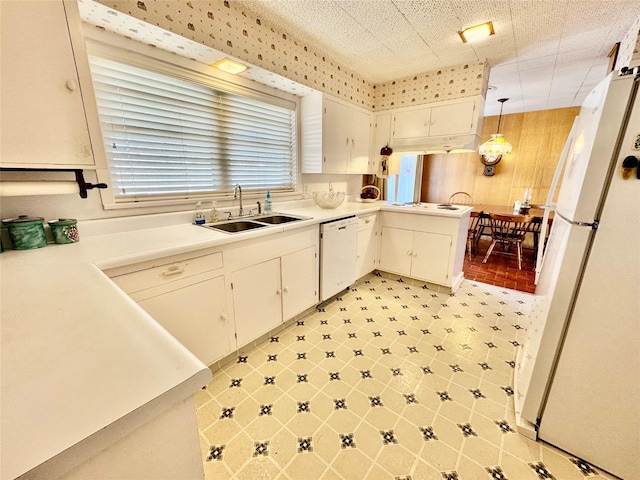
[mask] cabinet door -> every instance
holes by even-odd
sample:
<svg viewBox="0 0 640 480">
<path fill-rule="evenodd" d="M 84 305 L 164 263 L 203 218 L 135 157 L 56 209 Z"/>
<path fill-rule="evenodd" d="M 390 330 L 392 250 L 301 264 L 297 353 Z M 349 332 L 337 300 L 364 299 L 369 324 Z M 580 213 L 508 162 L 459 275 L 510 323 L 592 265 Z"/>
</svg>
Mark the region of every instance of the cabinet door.
<svg viewBox="0 0 640 480">
<path fill-rule="evenodd" d="M 63 1 L 1 1 L 0 6 L 1 57 L 0 78 L 2 104 L 1 115 L 1 162 L 5 165 L 28 165 L 32 164 L 89 166 L 94 163 L 78 77 L 65 12 Z"/>
<path fill-rule="evenodd" d="M 358 110 L 352 110 L 351 135 L 351 150 L 349 170 L 352 173 L 367 174 L 369 170 L 369 159 L 371 135 L 371 131 L 372 115 Z"/>
<path fill-rule="evenodd" d="M 282 318 L 280 270 L 280 259 L 276 258 L 265 262 L 233 272 L 231 276 L 236 336 L 238 345 L 245 345 L 255 339 L 281 324 Z"/>
<path fill-rule="evenodd" d="M 351 112 L 349 107 L 333 101 L 329 99 L 325 99 L 323 105 L 324 105 L 323 126 L 323 165 L 322 169 L 323 173 L 348 173 L 348 167 L 351 148 L 351 139 L 350 135 L 351 119 Z"/>
<path fill-rule="evenodd" d="M 377 233 L 375 228 L 372 226 L 358 230 L 357 243 L 356 278 L 360 278 L 365 275 L 371 272 L 375 269 L 375 259 L 377 247 Z"/>
<path fill-rule="evenodd" d="M 472 129 L 474 117 L 474 100 L 469 100 L 452 104 L 434 107 L 432 107 L 429 136 L 452 135 L 470 133 Z"/>
<path fill-rule="evenodd" d="M 393 135 L 394 140 L 399 139 L 420 138 L 429 136 L 429 132 L 431 111 L 431 107 L 395 112 L 394 120 Z"/>
<path fill-rule="evenodd" d="M 381 270 L 404 275 L 411 275 L 412 245 L 413 247 L 413 231 L 388 227 L 382 227 L 380 241 L 380 258 L 379 267 Z"/>
<path fill-rule="evenodd" d="M 205 364 L 209 365 L 218 360 L 231 351 L 229 326 L 227 320 L 224 276 L 219 276 L 156 296 L 138 301 L 139 305 L 175 337 L 179 341 Z"/>
<path fill-rule="evenodd" d="M 380 152 L 382 148 L 388 145 L 391 145 L 391 131 L 392 117 L 391 113 L 383 113 L 375 115 L 375 130 L 373 135 L 374 137 L 372 144 L 372 150 L 370 154 L 370 163 L 369 174 L 374 174 L 378 172 L 380 157 Z"/>
<path fill-rule="evenodd" d="M 305 249 L 281 257 L 281 267 L 283 303 L 282 306 L 283 316 L 283 320 L 286 321 L 310 307 L 314 305 L 318 302 L 318 276 L 316 246 L 312 246 Z"/>
<path fill-rule="evenodd" d="M 414 237 L 412 251 L 412 255 L 411 276 L 420 279 L 443 285 L 447 284 L 452 238 L 448 235 L 420 232 L 415 232 Z"/>
</svg>

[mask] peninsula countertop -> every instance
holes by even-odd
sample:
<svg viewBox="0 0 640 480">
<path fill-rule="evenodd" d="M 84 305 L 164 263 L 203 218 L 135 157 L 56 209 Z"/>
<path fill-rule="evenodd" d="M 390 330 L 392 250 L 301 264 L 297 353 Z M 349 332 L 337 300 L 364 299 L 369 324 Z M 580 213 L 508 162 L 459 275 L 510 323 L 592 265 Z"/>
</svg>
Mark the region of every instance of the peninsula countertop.
<svg viewBox="0 0 640 480">
<path fill-rule="evenodd" d="M 211 371 L 115 285 L 101 270 L 259 237 L 352 215 L 361 215 L 383 210 L 454 217 L 461 217 L 471 207 L 463 207 L 455 211 L 439 210 L 433 205 L 395 206 L 382 203 L 346 202 L 337 209 L 325 210 L 307 202 L 278 210 L 310 219 L 232 235 L 189 224 L 190 213 L 156 215 L 79 222 L 80 242 L 25 251 L 5 251 L 0 257 L 1 380 L 2 478 L 12 479 L 29 471 L 82 441 L 99 439 L 100 434 L 124 418 L 149 419 L 174 403 L 187 397 L 210 381 Z"/>
</svg>

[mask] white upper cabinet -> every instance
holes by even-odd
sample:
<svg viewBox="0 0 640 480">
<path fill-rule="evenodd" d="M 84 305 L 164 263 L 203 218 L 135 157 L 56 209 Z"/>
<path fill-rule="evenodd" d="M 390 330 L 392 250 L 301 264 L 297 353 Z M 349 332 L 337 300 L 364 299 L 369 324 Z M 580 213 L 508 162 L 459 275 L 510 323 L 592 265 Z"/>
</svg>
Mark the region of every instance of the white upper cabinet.
<svg viewBox="0 0 640 480">
<path fill-rule="evenodd" d="M 474 99 L 467 98 L 456 102 L 431 108 L 430 125 L 429 135 L 432 136 L 465 134 L 470 133 L 476 133 L 475 128 L 477 121 L 475 117 L 476 109 L 476 103 Z"/>
<path fill-rule="evenodd" d="M 94 165 L 94 158 L 83 101 L 93 97 L 76 1 L 37 1 L 1 1 L 0 6 L 1 57 L 1 151 L 0 161 L 3 167 L 38 167 L 42 168 L 69 167 L 85 168 Z"/>
<path fill-rule="evenodd" d="M 369 158 L 372 118 L 372 114 L 363 109 L 329 97 L 318 91 L 302 98 L 302 173 L 347 173 L 364 174 L 369 172 Z"/>
<path fill-rule="evenodd" d="M 322 132 L 322 173 L 347 173 L 349 169 L 349 162 L 351 147 L 351 117 L 349 107 L 325 98 L 323 105 Z M 303 173 L 312 173 L 304 171 L 307 170 L 303 167 Z"/>
<path fill-rule="evenodd" d="M 355 173 L 364 174 L 369 173 L 369 164 L 370 160 L 369 156 L 373 114 L 357 109 L 353 109 L 351 113 L 351 145 L 349 169 L 349 173 Z"/>
<path fill-rule="evenodd" d="M 379 165 L 381 157 L 380 152 L 383 147 L 391 145 L 391 138 L 392 116 L 391 112 L 384 112 L 375 115 L 374 122 L 374 129 L 372 145 L 372 150 L 370 156 L 370 164 L 368 173 L 373 174 L 378 173 Z"/>
<path fill-rule="evenodd" d="M 390 146 L 396 151 L 409 150 L 433 150 L 476 149 L 481 131 L 485 99 L 481 96 L 476 96 L 392 110 L 393 120 L 391 140 Z M 390 113 L 382 112 L 376 115 L 376 124 L 379 117 Z"/>
<path fill-rule="evenodd" d="M 393 138 L 394 142 L 399 140 L 425 137 L 429 136 L 431 116 L 431 107 L 423 107 L 401 111 L 397 111 L 394 116 L 393 133 Z"/>
</svg>

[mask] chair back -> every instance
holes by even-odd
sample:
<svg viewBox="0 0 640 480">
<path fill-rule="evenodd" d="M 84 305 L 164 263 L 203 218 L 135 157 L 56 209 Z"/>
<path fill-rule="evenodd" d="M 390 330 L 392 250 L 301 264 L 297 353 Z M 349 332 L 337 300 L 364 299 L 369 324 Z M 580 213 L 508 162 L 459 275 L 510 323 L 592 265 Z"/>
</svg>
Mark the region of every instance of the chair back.
<svg viewBox="0 0 640 480">
<path fill-rule="evenodd" d="M 526 215 L 510 215 L 490 214 L 491 237 L 501 242 L 520 243 L 524 240 L 525 236 L 529 229 L 531 221 Z"/>
<path fill-rule="evenodd" d="M 454 204 L 469 205 L 473 204 L 473 201 L 471 195 L 465 192 L 455 192 L 449 197 L 448 204 Z"/>
<path fill-rule="evenodd" d="M 470 214 L 469 231 L 477 231 L 480 221 L 482 217 L 483 213 L 482 211 L 471 211 Z"/>
</svg>

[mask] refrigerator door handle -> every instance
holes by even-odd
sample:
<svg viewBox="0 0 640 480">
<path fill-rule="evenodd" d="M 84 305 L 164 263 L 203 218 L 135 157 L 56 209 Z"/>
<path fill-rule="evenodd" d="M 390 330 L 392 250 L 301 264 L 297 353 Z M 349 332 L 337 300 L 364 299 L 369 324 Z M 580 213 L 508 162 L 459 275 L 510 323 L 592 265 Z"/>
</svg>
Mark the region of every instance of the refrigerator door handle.
<svg viewBox="0 0 640 480">
<path fill-rule="evenodd" d="M 568 223 L 575 226 L 584 227 L 589 227 L 593 230 L 597 230 L 599 224 L 599 220 L 597 219 L 592 222 L 588 222 L 572 221 L 567 218 L 561 214 L 557 211 L 554 213 Z"/>
<path fill-rule="evenodd" d="M 594 230 L 597 230 L 599 223 L 598 219 L 597 221 L 596 219 L 595 221 L 591 223 L 587 222 L 573 222 L 574 225 L 578 226 L 587 227 L 591 227 L 593 231 Z"/>
</svg>

